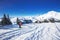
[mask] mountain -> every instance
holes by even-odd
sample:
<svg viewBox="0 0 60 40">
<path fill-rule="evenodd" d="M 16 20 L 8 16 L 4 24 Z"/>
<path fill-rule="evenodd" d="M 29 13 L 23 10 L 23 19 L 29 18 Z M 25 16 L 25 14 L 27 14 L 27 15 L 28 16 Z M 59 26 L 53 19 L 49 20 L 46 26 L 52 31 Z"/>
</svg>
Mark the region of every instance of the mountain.
<svg viewBox="0 0 60 40">
<path fill-rule="evenodd" d="M 46 13 L 38 16 L 30 16 L 18 17 L 21 21 L 26 20 L 32 20 L 34 22 L 38 20 L 40 21 L 44 21 L 44 19 L 48 19 L 46 20 L 53 18 L 56 20 L 60 20 L 60 12 L 52 11 L 50 11 Z M 16 21 L 17 17 L 13 17 L 15 18 L 11 18 L 11 20 L 13 24 L 17 22 Z"/>
<path fill-rule="evenodd" d="M 59 20 L 60 20 L 60 12 L 50 11 L 42 15 L 37 16 L 36 19 L 39 20 L 49 19 L 53 18 Z"/>
<path fill-rule="evenodd" d="M 48 19 L 46 20 L 53 18 L 56 20 L 60 20 L 60 12 L 52 11 L 50 11 L 46 13 L 38 16 L 30 16 L 18 17 L 21 21 L 26 20 L 32 20 L 34 22 L 38 20 L 40 21 L 44 21 L 44 19 Z M 17 17 L 13 17 L 9 19 L 11 20 L 13 24 L 16 24 L 16 21 Z M 1 18 L 0 20 L 1 22 Z"/>
</svg>

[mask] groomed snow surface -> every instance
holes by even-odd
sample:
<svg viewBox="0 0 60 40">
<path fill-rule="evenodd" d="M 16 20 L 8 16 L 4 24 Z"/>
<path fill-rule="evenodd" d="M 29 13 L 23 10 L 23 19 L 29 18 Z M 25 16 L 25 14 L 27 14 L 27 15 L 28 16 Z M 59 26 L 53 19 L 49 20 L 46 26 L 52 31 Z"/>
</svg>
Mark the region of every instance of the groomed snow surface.
<svg viewBox="0 0 60 40">
<path fill-rule="evenodd" d="M 16 25 L 11 25 L 0 27 L 0 40 L 60 40 L 60 23 L 32 23 L 30 24 L 26 24 L 22 25 L 22 28 L 19 28 L 19 26 L 15 24 Z"/>
</svg>

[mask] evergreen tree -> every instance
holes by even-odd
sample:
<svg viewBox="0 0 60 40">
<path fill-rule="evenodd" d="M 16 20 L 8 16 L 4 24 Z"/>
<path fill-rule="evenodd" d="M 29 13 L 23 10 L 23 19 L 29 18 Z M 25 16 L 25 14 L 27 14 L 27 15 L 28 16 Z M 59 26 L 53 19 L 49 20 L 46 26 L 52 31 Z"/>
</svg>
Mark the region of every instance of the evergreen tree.
<svg viewBox="0 0 60 40">
<path fill-rule="evenodd" d="M 9 15 L 7 15 L 7 20 L 8 24 L 12 24 L 12 22 L 10 20 Z"/>
<path fill-rule="evenodd" d="M 4 15 L 1 22 L 2 25 L 11 25 L 12 24 L 10 20 L 11 19 L 7 17 L 5 13 Z"/>
</svg>

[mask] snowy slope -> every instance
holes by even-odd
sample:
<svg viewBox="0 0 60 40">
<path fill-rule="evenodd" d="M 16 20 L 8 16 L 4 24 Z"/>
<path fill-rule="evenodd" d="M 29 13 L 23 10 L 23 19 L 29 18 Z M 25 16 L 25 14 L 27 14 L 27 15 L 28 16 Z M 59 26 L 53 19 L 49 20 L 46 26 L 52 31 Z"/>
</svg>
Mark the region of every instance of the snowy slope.
<svg viewBox="0 0 60 40">
<path fill-rule="evenodd" d="M 55 24 L 57 23 L 49 23 L 48 24 L 44 24 L 40 25 L 41 26 L 37 28 L 39 29 L 34 30 L 36 31 L 24 40 L 60 40 L 60 30 L 59 26 L 56 26 L 60 23 Z M 42 26 L 43 25 L 45 26 Z M 49 25 L 50 25 L 50 26 L 49 27 Z"/>
<path fill-rule="evenodd" d="M 23 20 L 27 19 L 28 20 L 32 20 L 33 22 L 37 21 L 35 20 L 44 21 L 44 19 L 49 19 L 54 18 L 56 20 L 60 20 L 60 12 L 52 11 L 50 11 L 46 13 L 38 16 L 31 16 L 19 17 L 19 19 L 23 21 Z M 12 19 L 11 18 L 12 22 L 16 22 L 16 18 L 18 17 L 13 18 Z"/>
<path fill-rule="evenodd" d="M 52 18 L 60 20 L 60 12 L 50 11 L 42 15 L 36 17 L 37 20 L 41 20 L 48 19 Z"/>
<path fill-rule="evenodd" d="M 14 28 L 12 28 L 8 29 L 10 28 L 6 29 L 2 29 L 2 35 L 0 32 L 0 40 L 60 40 L 60 23 L 43 23 L 39 24 L 28 24 L 22 25 L 22 28 L 18 28 L 17 26 L 19 25 L 16 25 L 16 28 L 18 29 L 13 30 Z M 3 31 L 6 30 L 6 32 Z M 13 26 L 15 27 L 15 25 Z M 1 30 L 1 29 L 0 28 L 0 30 Z M 8 31 L 9 30 L 11 31 Z"/>
</svg>

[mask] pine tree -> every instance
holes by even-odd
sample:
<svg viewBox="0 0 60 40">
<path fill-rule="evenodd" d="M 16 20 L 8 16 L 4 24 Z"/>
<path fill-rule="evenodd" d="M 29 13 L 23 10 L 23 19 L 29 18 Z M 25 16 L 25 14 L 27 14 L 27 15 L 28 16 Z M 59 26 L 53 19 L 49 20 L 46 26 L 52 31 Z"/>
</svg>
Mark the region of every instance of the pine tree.
<svg viewBox="0 0 60 40">
<path fill-rule="evenodd" d="M 11 19 L 7 17 L 5 13 L 4 15 L 1 22 L 2 25 L 11 25 L 12 24 L 10 20 Z"/>
<path fill-rule="evenodd" d="M 12 24 L 10 20 L 9 15 L 7 15 L 7 19 L 8 25 L 11 24 Z"/>
<path fill-rule="evenodd" d="M 6 19 L 5 21 L 6 17 L 6 16 L 5 13 L 2 19 L 1 24 L 4 25 L 6 24 Z"/>
</svg>

